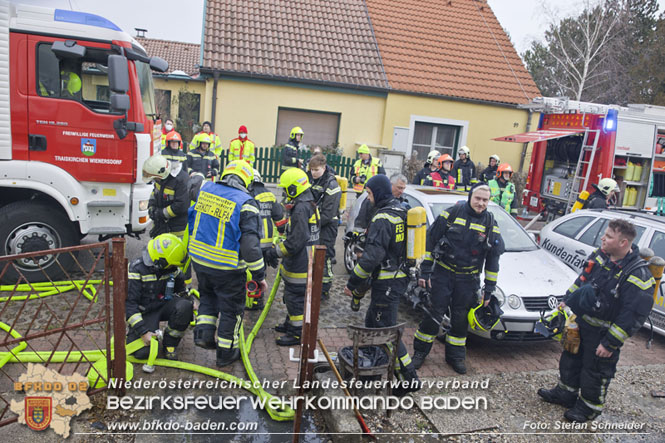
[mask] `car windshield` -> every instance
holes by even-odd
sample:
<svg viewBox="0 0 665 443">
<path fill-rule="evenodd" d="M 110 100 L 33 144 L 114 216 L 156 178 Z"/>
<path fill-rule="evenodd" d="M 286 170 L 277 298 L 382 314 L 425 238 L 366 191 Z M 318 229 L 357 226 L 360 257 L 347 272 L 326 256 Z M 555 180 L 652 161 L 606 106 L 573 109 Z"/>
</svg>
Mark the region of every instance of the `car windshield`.
<svg viewBox="0 0 665 443">
<path fill-rule="evenodd" d="M 489 209 L 494 216 L 501 232 L 502 237 L 505 243 L 506 251 L 510 252 L 535 251 L 538 247 L 534 241 L 519 224 L 516 220 L 499 207 L 490 205 Z M 453 203 L 430 203 L 430 207 L 434 216 L 438 216 L 445 209 L 453 205 Z"/>
</svg>

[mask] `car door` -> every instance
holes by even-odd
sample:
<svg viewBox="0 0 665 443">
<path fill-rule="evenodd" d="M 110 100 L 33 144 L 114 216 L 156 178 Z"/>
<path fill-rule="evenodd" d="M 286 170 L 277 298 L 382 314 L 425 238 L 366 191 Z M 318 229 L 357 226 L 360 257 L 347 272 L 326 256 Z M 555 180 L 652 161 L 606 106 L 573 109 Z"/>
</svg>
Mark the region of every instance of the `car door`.
<svg viewBox="0 0 665 443">
<path fill-rule="evenodd" d="M 661 282 L 659 293 L 654 301 L 653 310 L 651 317 L 654 326 L 662 330 L 665 330 L 665 289 L 664 287 L 665 283 Z M 648 243 L 648 247 L 652 249 L 655 255 L 665 259 L 665 231 L 655 229 Z"/>
<path fill-rule="evenodd" d="M 582 215 L 565 218 L 560 221 L 553 222 L 554 226 L 546 230 L 544 236 L 541 232 L 541 241 L 540 246 L 552 254 L 576 271 L 582 270 L 585 257 L 595 248 L 582 242 L 578 239 L 600 219 L 597 215 Z"/>
</svg>

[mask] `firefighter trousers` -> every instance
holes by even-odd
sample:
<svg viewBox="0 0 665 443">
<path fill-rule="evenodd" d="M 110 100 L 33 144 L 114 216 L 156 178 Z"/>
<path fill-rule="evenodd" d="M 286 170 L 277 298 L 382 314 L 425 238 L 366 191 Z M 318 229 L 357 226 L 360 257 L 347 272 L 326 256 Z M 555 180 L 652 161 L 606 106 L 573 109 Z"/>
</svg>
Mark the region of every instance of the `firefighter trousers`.
<svg viewBox="0 0 665 443">
<path fill-rule="evenodd" d="M 465 349 L 468 325 L 468 311 L 478 303 L 479 280 L 478 275 L 458 274 L 448 270 L 435 263 L 435 268 L 431 278 L 431 301 L 434 314 L 440 321 L 450 308 L 450 317 L 451 329 L 446 333 L 445 355 L 446 361 L 453 361 L 464 360 L 466 354 Z M 432 344 L 439 332 L 439 325 L 426 314 L 414 336 L 414 350 L 427 354 L 431 351 Z"/>
<path fill-rule="evenodd" d="M 287 329 L 287 335 L 300 337 L 304 318 L 304 306 L 306 291 L 306 285 L 290 283 L 286 281 L 284 283 L 284 301 L 286 305 L 288 314 Z"/>
<path fill-rule="evenodd" d="M 334 222 L 321 229 L 320 240 L 322 245 L 326 246 L 325 266 L 324 271 L 323 279 L 322 294 L 328 294 L 332 285 L 334 277 L 333 266 L 336 262 L 335 257 L 335 244 L 338 231 L 338 227 L 337 220 L 334 220 Z"/>
<path fill-rule="evenodd" d="M 585 413 L 590 420 L 601 414 L 604 406 L 607 389 L 615 373 L 621 350 L 615 350 L 609 358 L 603 358 L 596 356 L 596 351 L 604 331 L 600 328 L 586 325 L 583 320 L 578 322 L 580 327 L 580 347 L 577 354 L 572 354 L 566 351 L 562 353 L 559 364 L 560 378 L 559 387 L 573 393 L 579 393 L 575 407 Z"/>
<path fill-rule="evenodd" d="M 200 302 L 194 332 L 195 338 L 202 337 L 204 341 L 209 342 L 214 335 L 214 330 L 217 325 L 217 352 L 223 356 L 233 352 L 239 345 L 239 332 L 242 322 L 244 312 L 246 292 L 246 273 L 245 269 L 230 271 L 217 270 L 194 263 L 194 268 L 197 274 Z"/>
<path fill-rule="evenodd" d="M 408 283 L 408 278 L 404 277 L 402 278 L 393 278 L 382 280 L 375 279 L 372 283 L 371 288 L 371 300 L 365 318 L 365 327 L 372 328 L 381 328 L 397 325 L 397 315 L 400 299 L 406 291 Z M 400 339 L 397 351 L 397 362 L 399 366 L 397 373 L 399 379 L 408 381 L 416 377 L 416 371 L 412 363 L 406 347 Z"/>
<path fill-rule="evenodd" d="M 142 313 L 143 321 L 151 332 L 158 330 L 160 321 L 167 321 L 167 326 L 164 330 L 164 334 L 162 344 L 169 347 L 176 347 L 183 337 L 192 318 L 193 310 L 192 302 L 186 298 L 176 296 L 164 302 L 160 308 L 156 310 Z M 132 354 L 139 359 L 147 359 L 149 355 L 149 347 L 144 347 Z M 134 328 L 130 328 L 127 339 L 128 344 L 142 336 Z"/>
</svg>

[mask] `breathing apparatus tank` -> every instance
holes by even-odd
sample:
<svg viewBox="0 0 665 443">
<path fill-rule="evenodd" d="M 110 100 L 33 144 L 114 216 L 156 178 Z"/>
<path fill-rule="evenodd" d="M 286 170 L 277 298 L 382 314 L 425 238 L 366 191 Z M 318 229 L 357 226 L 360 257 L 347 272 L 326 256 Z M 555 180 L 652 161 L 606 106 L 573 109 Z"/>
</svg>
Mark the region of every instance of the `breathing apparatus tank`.
<svg viewBox="0 0 665 443">
<path fill-rule="evenodd" d="M 345 211 L 347 203 L 348 178 L 343 177 L 337 175 L 335 177 L 337 182 L 341 189 L 341 196 L 339 205 L 339 209 L 340 213 Z"/>
<path fill-rule="evenodd" d="M 426 247 L 426 241 L 427 219 L 426 212 L 423 207 L 417 207 L 409 210 L 407 214 L 407 251 L 406 255 L 407 261 L 413 264 L 425 255 Z"/>
<path fill-rule="evenodd" d="M 577 210 L 581 209 L 588 198 L 590 194 L 588 191 L 584 190 L 579 194 L 577 199 L 575 203 L 571 208 L 571 212 L 575 212 Z"/>
</svg>

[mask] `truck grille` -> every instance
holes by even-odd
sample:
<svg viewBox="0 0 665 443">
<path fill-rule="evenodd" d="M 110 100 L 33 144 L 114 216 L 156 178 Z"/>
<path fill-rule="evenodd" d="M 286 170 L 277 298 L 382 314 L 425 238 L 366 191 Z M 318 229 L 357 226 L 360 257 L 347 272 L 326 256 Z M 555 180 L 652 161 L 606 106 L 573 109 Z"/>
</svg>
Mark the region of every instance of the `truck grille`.
<svg viewBox="0 0 665 443">
<path fill-rule="evenodd" d="M 546 296 L 542 297 L 522 297 L 522 300 L 527 311 L 534 311 L 538 312 L 544 310 L 548 311 L 552 309 L 548 304 L 548 300 L 550 296 Z M 561 295 L 556 295 L 557 302 L 561 302 L 564 296 Z"/>
</svg>

